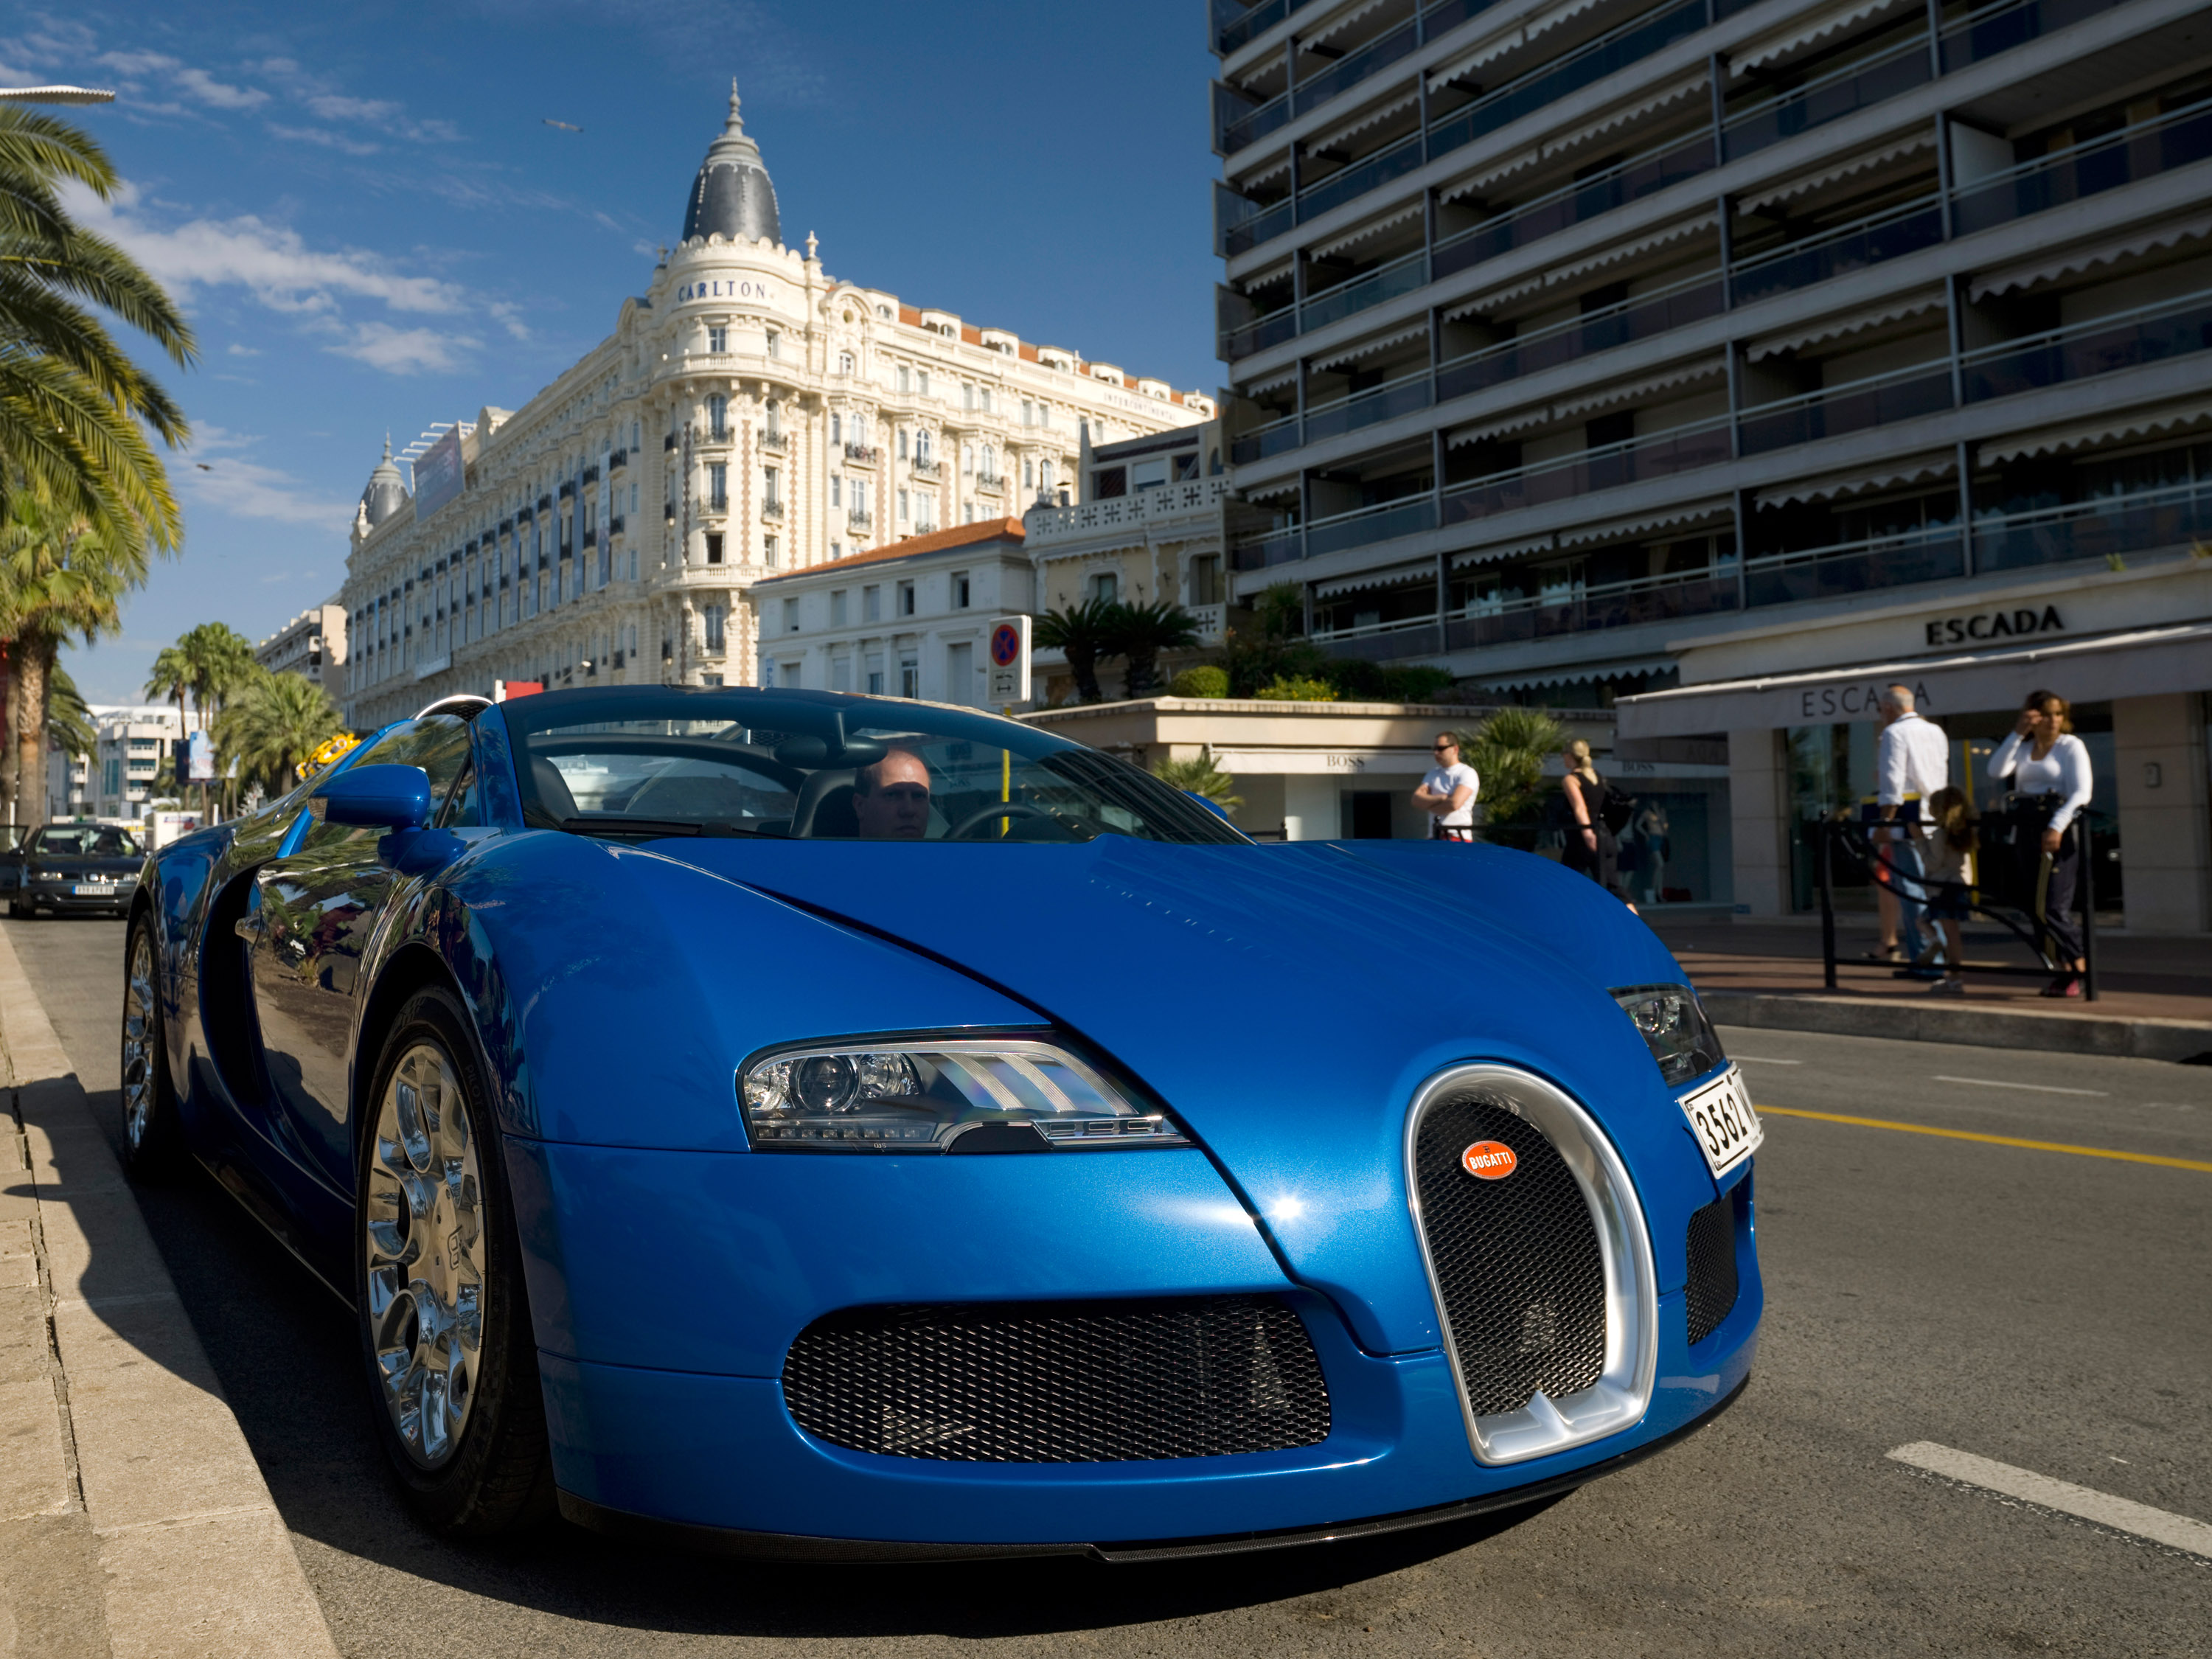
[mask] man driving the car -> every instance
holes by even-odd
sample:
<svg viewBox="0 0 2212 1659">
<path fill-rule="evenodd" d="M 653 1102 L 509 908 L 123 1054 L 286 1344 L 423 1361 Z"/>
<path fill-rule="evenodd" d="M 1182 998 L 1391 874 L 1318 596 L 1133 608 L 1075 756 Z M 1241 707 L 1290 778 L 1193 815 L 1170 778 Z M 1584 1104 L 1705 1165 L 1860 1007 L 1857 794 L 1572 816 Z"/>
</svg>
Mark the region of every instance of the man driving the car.
<svg viewBox="0 0 2212 1659">
<path fill-rule="evenodd" d="M 856 771 L 853 804 L 860 839 L 919 839 L 926 836 L 929 823 L 931 780 L 925 763 L 910 750 L 893 748 L 879 761 Z"/>
</svg>

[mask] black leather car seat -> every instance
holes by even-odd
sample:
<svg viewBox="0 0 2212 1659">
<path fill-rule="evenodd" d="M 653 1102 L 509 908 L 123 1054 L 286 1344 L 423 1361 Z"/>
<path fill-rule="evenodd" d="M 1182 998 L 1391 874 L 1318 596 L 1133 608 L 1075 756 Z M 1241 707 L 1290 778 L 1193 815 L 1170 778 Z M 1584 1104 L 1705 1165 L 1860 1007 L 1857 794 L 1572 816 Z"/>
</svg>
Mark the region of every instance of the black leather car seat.
<svg viewBox="0 0 2212 1659">
<path fill-rule="evenodd" d="M 790 834 L 795 838 L 857 838 L 859 832 L 854 802 L 855 770 L 852 769 L 819 769 L 810 775 L 801 787 L 794 809 Z"/>
</svg>

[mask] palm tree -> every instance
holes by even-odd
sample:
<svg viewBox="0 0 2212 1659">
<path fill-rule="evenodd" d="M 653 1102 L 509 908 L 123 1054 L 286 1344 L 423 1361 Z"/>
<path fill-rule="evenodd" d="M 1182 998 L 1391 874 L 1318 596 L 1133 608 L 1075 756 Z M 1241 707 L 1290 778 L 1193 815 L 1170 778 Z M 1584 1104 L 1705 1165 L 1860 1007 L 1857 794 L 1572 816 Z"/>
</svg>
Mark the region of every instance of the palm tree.
<svg viewBox="0 0 2212 1659">
<path fill-rule="evenodd" d="M 223 623 L 198 624 L 157 655 L 143 695 L 172 702 L 179 708 L 181 725 L 187 733 L 195 727 L 210 730 L 227 696 L 261 672 L 254 659 L 252 642 Z M 206 805 L 208 791 L 203 785 L 203 807 Z"/>
<path fill-rule="evenodd" d="M 120 596 L 146 579 L 145 544 L 125 526 L 115 534 L 61 514 L 40 489 L 19 486 L 7 499 L 7 518 L 0 525 L 0 638 L 7 639 L 11 668 L 8 697 L 9 725 L 15 737 L 15 821 L 28 829 L 43 821 L 46 793 L 44 774 L 49 684 L 59 645 L 71 636 L 89 643 L 102 634 L 120 631 Z"/>
<path fill-rule="evenodd" d="M 173 447 L 187 441 L 190 429 L 179 407 L 118 345 L 90 307 L 97 307 L 150 336 L 175 364 L 187 367 L 198 353 L 191 328 L 161 287 L 118 246 L 75 223 L 61 204 L 59 188 L 71 183 L 109 200 L 120 183 L 112 163 L 94 139 L 63 121 L 34 111 L 0 107 L 0 511 L 18 490 L 41 494 L 62 521 L 79 523 L 114 542 L 142 538 L 166 552 L 181 543 L 182 517 L 148 432 Z"/>
<path fill-rule="evenodd" d="M 1096 666 L 1098 657 L 1118 654 L 1114 631 L 1121 607 L 1114 601 L 1094 598 L 1062 611 L 1048 611 L 1036 620 L 1033 641 L 1040 647 L 1061 649 L 1075 681 L 1078 700 L 1086 704 L 1102 701 Z"/>
<path fill-rule="evenodd" d="M 1543 770 L 1549 757 L 1559 753 L 1569 738 L 1565 728 L 1543 711 L 1520 708 L 1499 708 L 1473 730 L 1459 734 L 1462 757 L 1477 772 L 1486 839 L 1525 848 L 1534 838 L 1534 818 L 1547 793 Z"/>
<path fill-rule="evenodd" d="M 1133 700 L 1152 695 L 1158 684 L 1157 660 L 1159 652 L 1195 646 L 1200 637 L 1195 619 L 1173 601 L 1158 600 L 1146 605 L 1117 605 L 1109 635 L 1109 650 L 1127 659 L 1126 696 Z"/>
<path fill-rule="evenodd" d="M 297 781 L 297 769 L 320 745 L 343 728 L 341 714 L 323 687 L 295 672 L 271 674 L 258 668 L 225 705 L 215 725 L 219 769 L 227 773 L 234 762 L 241 782 L 261 781 L 270 795 L 283 793 Z"/>
<path fill-rule="evenodd" d="M 69 757 L 88 756 L 97 744 L 97 734 L 89 708 L 68 671 L 57 659 L 48 672 L 46 726 L 49 746 Z"/>
<path fill-rule="evenodd" d="M 1232 814 L 1243 803 L 1242 798 L 1233 793 L 1234 777 L 1218 769 L 1209 746 L 1200 757 L 1189 759 L 1162 759 L 1152 767 L 1152 774 L 1171 787 L 1200 795 Z"/>
</svg>

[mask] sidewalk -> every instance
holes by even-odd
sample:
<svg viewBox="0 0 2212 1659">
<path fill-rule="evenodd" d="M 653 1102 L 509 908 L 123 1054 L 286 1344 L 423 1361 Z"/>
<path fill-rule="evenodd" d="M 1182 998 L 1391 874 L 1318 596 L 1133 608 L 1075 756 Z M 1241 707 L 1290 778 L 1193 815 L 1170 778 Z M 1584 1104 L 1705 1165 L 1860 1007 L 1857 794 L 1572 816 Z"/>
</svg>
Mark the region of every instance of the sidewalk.
<svg viewBox="0 0 2212 1659">
<path fill-rule="evenodd" d="M 137 1201 L 10 944 L 0 936 L 0 1654 L 280 1659 L 335 1659 L 336 1650 L 268 1490 L 139 1213 Z"/>
<path fill-rule="evenodd" d="M 2186 1060 L 2212 1054 L 2212 936 L 2100 933 L 2097 940 L 2100 995 L 2096 1001 L 2042 999 L 2040 978 L 1977 975 L 1975 963 L 2029 965 L 2033 959 L 2016 939 L 2001 928 L 1976 925 L 1966 931 L 1966 995 L 1959 999 L 1930 997 L 1925 981 L 1895 978 L 1892 967 L 1863 959 L 1879 943 L 1873 915 L 1838 917 L 1838 983 L 1832 993 L 1825 987 L 1818 918 L 1751 921 L 1705 915 L 1670 919 L 1663 909 L 1645 917 L 1677 957 L 1717 1020 L 1727 1024 Z"/>
</svg>

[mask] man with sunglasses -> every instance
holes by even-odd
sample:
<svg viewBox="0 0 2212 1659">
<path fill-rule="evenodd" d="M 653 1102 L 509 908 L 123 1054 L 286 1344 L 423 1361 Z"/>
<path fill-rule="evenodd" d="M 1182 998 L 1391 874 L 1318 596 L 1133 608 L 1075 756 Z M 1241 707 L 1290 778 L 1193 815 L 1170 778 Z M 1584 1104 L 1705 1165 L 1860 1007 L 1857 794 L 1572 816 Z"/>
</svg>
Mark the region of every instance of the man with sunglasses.
<svg viewBox="0 0 2212 1659">
<path fill-rule="evenodd" d="M 1463 842 L 1474 842 L 1474 807 L 1480 786 L 1476 770 L 1462 762 L 1456 737 L 1449 732 L 1437 733 L 1431 747 L 1436 762 L 1413 794 L 1413 805 L 1430 816 L 1431 839 Z"/>
</svg>

